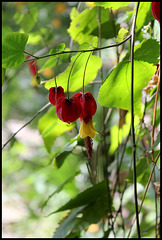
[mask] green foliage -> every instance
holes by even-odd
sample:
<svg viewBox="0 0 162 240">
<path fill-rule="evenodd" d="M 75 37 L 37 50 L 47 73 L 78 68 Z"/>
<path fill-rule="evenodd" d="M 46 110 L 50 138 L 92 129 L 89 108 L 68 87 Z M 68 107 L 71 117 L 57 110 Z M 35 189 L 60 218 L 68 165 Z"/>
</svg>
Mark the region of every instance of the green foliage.
<svg viewBox="0 0 162 240">
<path fill-rule="evenodd" d="M 28 39 L 28 35 L 24 33 L 9 33 L 3 37 L 2 42 L 2 64 L 3 68 L 11 68 L 20 66 L 24 61 L 25 59 L 24 50 Z"/>
<path fill-rule="evenodd" d="M 123 27 L 119 30 L 117 38 L 116 37 L 115 42 L 122 42 L 124 39 L 126 34 L 128 34 L 128 30 Z"/>
<path fill-rule="evenodd" d="M 141 2 L 139 8 L 137 19 L 136 24 L 136 31 L 139 31 L 143 26 L 148 24 L 148 23 L 152 17 L 151 10 L 151 2 Z"/>
<path fill-rule="evenodd" d="M 25 32 L 27 33 L 31 31 L 35 25 L 37 21 L 38 13 L 38 12 L 37 8 L 33 7 L 35 8 L 32 8 L 25 13 L 23 14 L 20 12 L 16 12 L 15 16 L 14 14 L 14 19 L 17 25 L 18 23 L 24 31 Z"/>
<path fill-rule="evenodd" d="M 134 183 L 132 163 L 132 153 L 133 149 L 130 112 L 131 100 L 131 70 L 130 39 L 125 41 L 126 36 L 131 36 L 132 25 L 137 3 L 130 2 L 2 2 L 2 129 L 2 144 L 11 139 L 4 148 L 2 154 L 2 168 L 4 201 L 3 205 L 4 211 L 3 237 L 18 238 L 26 237 L 33 238 L 92 238 L 127 237 L 135 215 L 134 204 Z M 158 67 L 160 60 L 160 29 L 159 24 L 154 18 L 151 11 L 151 2 L 140 2 L 136 20 L 134 56 L 134 117 L 136 156 L 137 197 L 139 207 L 144 196 L 144 201 L 140 213 L 140 224 L 141 236 L 148 238 L 155 236 L 156 217 L 159 224 L 160 212 L 159 198 L 155 199 L 155 190 L 152 183 L 143 196 L 153 167 L 152 158 L 156 159 L 159 153 L 160 135 L 160 96 L 157 83 L 160 75 Z M 92 120 L 98 133 L 92 140 L 91 144 L 79 136 L 80 121 L 70 124 L 60 121 L 56 114 L 56 107 L 48 104 L 48 88 L 56 86 L 63 86 L 66 96 L 72 97 L 73 93 L 81 91 L 88 91 L 93 95 L 97 105 L 97 110 Z M 25 60 L 25 55 L 33 56 L 31 60 L 36 60 L 39 75 L 36 76 Z M 160 181 L 160 157 L 154 170 L 157 186 Z M 137 237 L 136 228 L 133 227 L 130 237 Z M 88 158 L 87 153 L 92 148 L 92 158 Z M 20 132 L 12 137 L 15 132 L 21 128 Z M 156 199 L 157 211 L 153 205 Z M 152 130 L 154 130 L 154 137 L 152 140 Z M 151 88 L 146 92 L 146 86 Z M 156 111 L 156 117 L 154 122 L 153 120 Z M 69 82 L 69 94 L 67 92 Z M 157 104 L 155 101 L 157 95 Z"/>
<path fill-rule="evenodd" d="M 129 6 L 127 5 L 131 2 L 94 2 L 94 4 L 98 5 L 96 6 L 101 6 L 105 8 L 111 8 L 112 10 L 121 8 L 122 7 Z"/>
<path fill-rule="evenodd" d="M 148 40 L 143 40 L 141 43 L 136 45 L 134 51 L 135 51 L 134 56 L 135 60 L 143 61 L 146 62 L 154 64 L 158 64 L 159 62 L 160 50 L 160 46 L 158 41 L 154 39 L 146 39 Z"/>
<path fill-rule="evenodd" d="M 86 206 L 94 203 L 99 200 L 104 204 L 104 198 L 107 197 L 107 210 L 108 212 L 111 208 L 111 200 L 109 192 L 107 192 L 107 185 L 106 181 L 104 181 L 99 183 L 98 183 L 87 189 L 83 192 L 78 194 L 74 199 L 72 199 L 63 206 L 56 210 L 55 213 L 60 211 L 64 211 L 66 210 L 75 208 L 86 205 Z M 52 214 L 51 212 L 50 216 Z M 98 202 L 97 203 L 98 205 Z"/>
<path fill-rule="evenodd" d="M 76 55 L 71 58 L 71 62 L 70 64 L 65 71 L 57 76 L 56 79 L 58 86 L 62 86 L 65 90 L 66 92 L 67 86 L 67 82 L 71 68 L 75 60 L 78 57 L 78 58 L 76 61 L 76 63 L 73 68 L 70 77 L 69 89 L 72 93 L 73 92 L 79 89 L 83 86 L 83 75 L 86 63 L 90 53 L 82 53 L 81 54 L 79 57 L 77 56 L 81 53 L 79 53 L 76 54 Z M 89 83 L 95 79 L 98 71 L 101 67 L 102 65 L 101 60 L 98 56 L 92 55 L 89 59 L 86 70 L 85 81 L 85 85 L 89 84 Z M 86 43 L 85 43 L 81 45 L 80 46 L 78 50 L 84 50 L 93 49 L 93 48 L 90 44 Z M 45 88 L 49 89 L 51 87 L 55 86 L 55 80 L 53 79 L 48 81 L 44 84 Z M 93 67 L 94 65 L 95 67 L 95 68 Z"/>
<path fill-rule="evenodd" d="M 97 7 L 95 7 L 91 9 L 86 9 L 86 10 L 79 14 L 71 21 L 70 28 L 67 30 L 71 37 L 80 44 L 86 42 L 90 43 L 92 39 L 94 36 L 98 36 L 98 22 L 96 18 L 97 13 L 98 15 L 98 11 Z M 106 38 L 106 39 L 114 37 L 114 33 L 113 22 L 112 20 L 108 9 L 101 8 L 101 22 L 102 34 L 102 38 Z M 116 24 L 115 22 L 115 26 L 118 32 L 119 29 L 119 24 Z"/>
<path fill-rule="evenodd" d="M 131 75 L 131 63 L 128 61 L 123 61 L 117 65 L 107 77 L 100 89 L 98 98 L 99 102 L 102 106 L 121 108 L 130 111 L 131 107 L 130 102 L 131 97 L 130 92 L 131 86 L 130 88 L 131 81 L 130 83 Z M 147 86 L 149 80 L 150 80 L 154 73 L 156 69 L 156 67 L 151 65 L 146 62 L 140 61 L 134 61 L 134 112 L 138 117 L 142 118 L 141 100 L 142 94 L 142 89 Z"/>
<path fill-rule="evenodd" d="M 52 107 L 39 121 L 38 125 L 38 129 L 44 141 L 45 146 L 49 153 L 50 151 L 51 153 L 51 147 L 52 147 L 54 142 L 57 137 L 66 132 L 71 130 L 74 126 L 74 124 L 68 124 L 63 122 L 58 119 L 55 111 L 55 107 Z M 48 121 L 48 125 L 47 123 Z"/>
</svg>

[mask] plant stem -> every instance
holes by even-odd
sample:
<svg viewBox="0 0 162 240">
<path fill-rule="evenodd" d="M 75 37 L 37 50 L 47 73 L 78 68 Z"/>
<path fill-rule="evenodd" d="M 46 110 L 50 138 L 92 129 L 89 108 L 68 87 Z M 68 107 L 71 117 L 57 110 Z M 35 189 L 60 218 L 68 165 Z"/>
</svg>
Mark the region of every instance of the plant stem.
<svg viewBox="0 0 162 240">
<path fill-rule="evenodd" d="M 70 81 L 70 76 L 74 65 L 76 61 L 81 54 L 81 52 L 75 59 L 71 67 L 69 74 L 67 86 L 67 95 L 69 100 L 69 81 L 70 83 L 69 79 Z"/>
<path fill-rule="evenodd" d="M 19 131 L 20 133 L 20 129 L 21 130 L 33 121 L 42 111 L 48 107 L 51 103 L 50 102 L 48 103 L 39 110 L 38 110 L 34 116 L 24 125 L 12 135 L 2 147 L 2 151 L 6 145 L 15 137 L 15 134 L 16 136 Z"/>
<path fill-rule="evenodd" d="M 149 186 L 152 178 L 152 176 L 154 172 L 156 164 L 160 156 L 160 150 L 157 156 L 155 162 L 154 160 L 154 165 L 152 170 L 147 184 L 145 190 L 144 195 L 141 202 L 141 206 L 140 204 L 138 215 L 140 213 L 144 200 Z M 130 228 L 127 238 L 129 238 L 133 225 L 136 219 L 136 217 L 135 217 Z"/>
<path fill-rule="evenodd" d="M 42 56 L 35 56 L 31 54 L 26 52 L 25 50 L 24 53 L 34 57 L 34 59 L 26 60 L 25 59 L 24 63 L 27 62 L 32 61 L 36 59 L 40 59 L 53 56 L 58 55 L 64 54 L 67 53 L 75 53 L 82 52 L 80 53 L 90 52 L 102 50 L 113 47 L 116 47 L 121 45 L 129 39 L 131 38 L 131 34 L 125 38 L 122 42 L 115 44 L 114 44 L 107 46 L 99 48 L 95 48 L 87 50 L 80 50 L 64 51 L 60 52 L 46 55 Z"/>
<path fill-rule="evenodd" d="M 134 98 L 133 94 L 134 76 L 134 45 L 135 29 L 137 14 L 139 6 L 139 2 L 137 2 L 136 10 L 135 11 L 135 15 L 133 20 L 132 29 L 131 46 L 131 121 L 132 137 L 132 141 L 133 147 L 132 145 L 133 157 L 133 172 L 134 186 L 134 190 L 135 206 L 136 220 L 137 226 L 137 230 L 138 238 L 140 238 L 140 230 L 138 214 L 138 209 L 137 192 L 137 187 L 136 170 L 136 147 L 135 138 L 134 121 Z"/>
<path fill-rule="evenodd" d="M 82 90 L 83 88 L 82 92 L 84 93 L 84 88 L 85 78 L 85 74 L 88 62 L 90 57 L 92 53 L 90 53 L 87 59 L 85 66 L 83 77 L 83 86 Z"/>
</svg>

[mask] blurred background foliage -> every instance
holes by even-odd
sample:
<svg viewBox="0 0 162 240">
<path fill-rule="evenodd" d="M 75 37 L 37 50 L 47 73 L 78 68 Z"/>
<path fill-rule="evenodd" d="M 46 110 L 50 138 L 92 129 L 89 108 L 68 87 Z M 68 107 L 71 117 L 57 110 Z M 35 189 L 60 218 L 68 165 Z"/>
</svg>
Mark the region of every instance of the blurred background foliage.
<svg viewBox="0 0 162 240">
<path fill-rule="evenodd" d="M 3 161 L 2 165 L 3 185 L 3 237 L 14 238 L 51 238 L 54 232 L 64 234 L 68 237 L 93 237 L 114 236 L 112 229 L 107 229 L 106 221 L 101 213 L 99 205 L 95 205 L 93 210 L 98 217 L 92 217 L 90 210 L 81 210 L 85 221 L 79 223 L 82 228 L 78 230 L 78 225 L 75 221 L 76 231 L 70 231 L 70 225 L 67 232 L 58 228 L 69 211 L 58 212 L 47 217 L 51 212 L 55 211 L 80 193 L 92 186 L 92 179 L 89 174 L 87 166 L 89 164 L 84 146 L 84 141 L 78 138 L 79 122 L 70 125 L 62 123 L 56 116 L 55 108 L 50 106 L 20 132 L 15 137 L 4 149 L 2 155 Z M 93 36 L 98 36 L 98 14 L 92 3 L 76 2 L 2 2 L 2 38 L 10 32 L 23 32 L 29 34 L 29 39 L 25 49 L 28 53 L 39 55 L 48 54 L 51 49 L 55 49 L 61 43 L 65 43 L 65 50 L 71 49 L 76 50 L 85 41 L 91 42 Z M 131 167 L 132 142 L 129 136 L 130 126 L 130 115 L 126 111 L 122 119 L 118 109 L 110 109 L 106 108 L 107 120 L 105 125 L 106 153 L 109 159 L 108 173 L 112 190 L 118 177 L 118 183 L 113 196 L 113 207 L 117 213 L 122 197 L 122 212 L 117 217 L 114 227 L 115 237 L 127 236 L 134 214 L 133 173 Z M 30 71 L 28 65 L 25 63 L 17 68 L 6 69 L 2 91 L 2 144 L 48 102 L 48 90 L 42 85 L 38 85 Z M 145 153 L 151 148 L 151 133 L 156 86 L 154 86 L 152 92 L 148 95 L 145 116 L 143 124 L 136 118 L 137 160 L 138 197 L 140 202 L 152 168 L 151 156 L 147 157 Z M 102 14 L 108 13 L 101 21 L 102 31 L 101 46 L 112 44 L 118 36 L 118 42 L 130 29 L 135 3 L 130 3 L 112 12 L 102 8 Z M 105 148 L 103 138 L 103 109 L 97 101 L 97 112 L 93 118 L 95 127 L 100 134 L 96 136 L 93 142 L 94 154 L 91 170 L 96 170 L 96 182 L 104 180 L 106 175 Z M 102 65 L 103 77 L 99 71 L 95 79 L 96 84 L 91 83 L 86 86 L 86 91 L 90 91 L 97 100 L 101 78 L 105 79 L 108 74 L 128 52 L 129 43 L 128 41 L 117 49 L 115 48 L 106 49 L 102 51 Z M 136 38 L 138 43 L 145 39 L 154 38 L 159 40 L 159 27 L 151 13 L 151 3 L 142 3 L 139 10 L 142 17 L 137 19 L 137 33 Z M 156 215 L 154 186 L 151 182 L 140 216 L 142 236 L 147 238 L 155 236 Z M 42 59 L 37 62 L 42 81 L 47 81 L 63 71 L 69 66 L 69 54 L 62 56 L 56 70 L 53 63 L 48 62 L 48 66 L 43 65 L 47 62 L 47 58 Z M 159 134 L 160 123 L 160 109 L 158 96 L 158 101 L 155 128 L 155 136 Z M 160 163 L 159 160 L 155 169 L 156 177 L 156 182 L 159 182 L 159 173 Z M 158 140 L 154 150 L 155 158 L 159 151 L 159 142 Z M 84 27 L 75 24 L 79 17 L 83 23 Z M 125 29 L 123 33 L 117 34 L 121 27 Z M 135 226 L 130 236 L 135 237 Z M 143 103 L 147 93 L 143 93 Z M 91 16 L 93 21 L 88 21 Z M 89 200 L 89 195 L 84 194 Z M 77 37 L 81 30 L 81 36 Z M 86 216 L 89 211 L 89 218 Z M 108 24 L 110 28 L 107 32 Z M 98 52 L 93 54 L 98 56 Z M 121 164 L 119 169 L 119 159 Z M 95 200 L 99 204 L 99 199 Z M 119 172 L 115 173 L 117 168 Z"/>
</svg>

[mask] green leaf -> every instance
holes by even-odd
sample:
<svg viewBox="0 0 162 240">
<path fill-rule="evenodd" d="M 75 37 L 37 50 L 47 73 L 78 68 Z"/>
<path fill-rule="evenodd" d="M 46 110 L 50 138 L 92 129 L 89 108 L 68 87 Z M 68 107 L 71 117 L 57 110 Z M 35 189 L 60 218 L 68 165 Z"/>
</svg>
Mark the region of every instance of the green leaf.
<svg viewBox="0 0 162 240">
<path fill-rule="evenodd" d="M 131 96 L 130 92 L 131 88 L 130 82 L 131 84 L 131 63 L 128 61 L 122 61 L 111 72 L 107 77 L 105 81 L 102 85 L 99 91 L 99 95 L 98 100 L 101 105 L 102 106 L 121 108 L 130 111 L 131 109 Z M 154 73 L 156 69 L 156 67 L 146 62 L 140 61 L 134 61 L 134 112 L 137 116 L 141 118 L 142 116 L 141 102 L 142 94 L 142 89 L 147 86 L 149 80 L 150 80 Z"/>
<path fill-rule="evenodd" d="M 14 16 L 15 22 L 21 26 L 23 30 L 27 33 L 31 31 L 35 25 L 35 24 L 37 21 L 38 13 L 38 9 L 34 7 L 34 8 L 29 9 L 27 12 L 22 14 L 21 12 L 16 12 L 16 14 Z"/>
<path fill-rule="evenodd" d="M 53 238 L 65 238 L 70 231 L 76 226 L 76 217 L 78 214 L 83 208 L 83 207 L 75 209 L 71 212 L 70 213 L 66 218 L 61 224 L 60 226 L 55 232 L 53 236 Z"/>
<path fill-rule="evenodd" d="M 135 44 L 134 53 L 134 59 L 137 60 L 144 61 L 149 63 L 158 64 L 159 62 L 160 51 L 160 47 L 159 42 L 155 39 L 146 39 L 148 40 L 144 40 L 140 43 L 136 45 Z"/>
<path fill-rule="evenodd" d="M 50 54 L 56 54 L 58 52 L 62 52 L 65 48 L 65 43 L 62 43 L 58 44 L 58 45 L 55 49 L 51 49 L 49 53 Z M 57 55 L 55 56 L 50 56 L 53 57 L 59 57 Z"/>
<path fill-rule="evenodd" d="M 38 129 L 44 141 L 45 146 L 48 152 L 51 152 L 51 148 L 56 138 L 66 132 L 71 130 L 75 125 L 76 124 L 68 124 L 59 120 L 57 116 L 55 111 L 55 107 L 53 107 L 41 118 L 40 119 L 38 123 Z"/>
<path fill-rule="evenodd" d="M 98 36 L 98 24 L 97 17 L 96 17 L 98 13 L 98 7 L 94 7 L 91 9 L 87 9 L 83 11 L 78 15 L 71 21 L 69 29 L 67 30 L 71 37 L 80 44 L 86 42 L 90 43 L 92 39 L 94 36 Z M 106 39 L 114 37 L 114 32 L 113 21 L 110 16 L 109 10 L 107 9 L 101 8 L 101 24 L 102 34 L 102 38 L 106 38 Z M 115 23 L 116 32 L 117 30 L 118 32 L 120 25 L 116 23 Z"/>
<path fill-rule="evenodd" d="M 157 138 L 154 142 L 154 143 L 150 149 L 151 150 L 155 148 L 160 142 L 160 130 L 157 136 Z"/>
<path fill-rule="evenodd" d="M 131 116 L 130 112 L 128 112 L 125 117 L 125 124 L 123 124 L 122 128 L 119 129 L 119 125 L 115 125 L 111 127 L 110 131 L 111 143 L 109 150 L 109 154 L 111 155 L 115 153 L 114 152 L 118 147 L 118 146 L 123 140 L 123 139 L 127 137 L 129 133 L 131 125 Z M 134 126 L 136 127 L 139 123 L 140 122 L 138 117 L 136 116 L 135 115 L 134 122 Z"/>
<path fill-rule="evenodd" d="M 59 209 L 54 212 L 52 213 L 54 213 L 67 210 L 70 209 L 76 208 L 82 206 L 91 204 L 95 202 L 100 199 L 101 199 L 105 196 L 106 196 L 110 198 L 110 194 L 111 193 L 107 192 L 107 185 L 106 181 L 101 181 L 103 182 L 98 183 L 91 187 L 80 193 L 74 198 L 72 199 L 63 206 L 59 208 Z M 52 214 L 51 212 L 50 216 Z"/>
<path fill-rule="evenodd" d="M 6 69 L 2 67 L 2 86 L 4 82 Z"/>
<path fill-rule="evenodd" d="M 17 67 L 23 63 L 25 59 L 24 50 L 28 39 L 28 35 L 24 33 L 8 33 L 7 36 L 6 34 L 2 40 L 2 64 L 3 68 L 12 68 Z"/>
<path fill-rule="evenodd" d="M 129 6 L 127 5 L 131 2 L 94 2 L 95 5 L 104 7 L 105 8 L 112 8 L 112 10 L 121 8 L 122 7 Z"/>
<path fill-rule="evenodd" d="M 52 158 L 53 162 L 53 168 L 60 168 L 64 162 L 64 161 L 71 152 L 76 146 L 80 138 L 78 134 L 76 137 L 71 139 L 69 143 L 68 143 L 64 146 L 58 151 L 55 154 Z"/>
<path fill-rule="evenodd" d="M 145 24 L 149 24 L 148 23 L 151 19 L 151 13 L 150 15 L 151 10 L 151 6 L 152 2 L 140 2 L 140 3 L 137 16 L 136 25 L 136 32 L 138 32 Z"/>
<path fill-rule="evenodd" d="M 148 180 L 150 173 L 150 171 L 147 160 L 145 159 L 147 158 L 142 158 L 137 162 L 136 167 L 136 172 L 137 182 L 139 182 L 143 185 L 145 186 Z M 133 169 L 132 169 L 126 178 L 127 181 L 129 182 L 133 182 Z M 151 159 L 149 159 L 149 163 L 151 164 Z"/>
<path fill-rule="evenodd" d="M 87 59 L 88 58 L 90 53 L 89 52 L 87 53 L 82 53 L 78 58 L 75 63 L 71 72 L 70 78 L 69 89 L 72 93 L 73 92 L 81 88 L 83 84 L 83 77 L 85 66 Z M 100 69 L 102 64 L 101 60 L 98 56 L 92 55 L 89 59 L 86 70 L 85 79 L 85 85 L 89 84 L 89 83 L 95 79 L 99 69 Z M 66 92 L 67 86 L 67 82 L 72 65 L 75 60 L 80 53 L 77 53 L 76 55 L 71 58 L 71 62 L 70 64 L 64 72 L 60 74 L 56 77 L 57 85 L 62 86 Z M 45 88 L 49 89 L 51 87 L 55 86 L 55 80 L 53 79 L 51 80 L 50 80 L 44 84 Z M 79 50 L 84 50 L 93 49 L 91 45 L 87 43 L 83 43 L 79 48 Z"/>
<path fill-rule="evenodd" d="M 60 184 L 54 192 L 48 196 L 47 200 L 43 203 L 41 208 L 43 211 L 43 209 L 47 204 L 50 199 L 57 193 L 61 191 L 65 185 L 74 179 L 74 177 L 75 177 L 81 172 L 76 172 L 76 173 L 69 177 L 61 184 Z"/>
<path fill-rule="evenodd" d="M 62 57 L 61 55 L 56 55 L 50 56 L 51 58 L 44 63 L 44 64 L 38 72 L 40 73 L 45 69 L 49 68 L 53 68 L 56 65 L 58 56 L 60 61 L 61 60 L 65 59 L 70 55 L 68 54 L 62 54 L 66 56 Z M 51 54 L 55 54 L 61 52 L 65 49 L 65 43 L 60 43 L 55 49 L 51 49 L 49 53 L 49 55 Z"/>
<path fill-rule="evenodd" d="M 45 69 L 52 68 L 56 65 L 57 59 L 55 58 L 50 58 L 52 59 L 48 59 L 38 72 L 39 73 L 43 72 L 44 70 Z"/>
<path fill-rule="evenodd" d="M 116 40 L 115 38 L 115 42 L 122 42 L 125 37 L 125 36 L 128 32 L 128 30 L 123 27 L 119 30 L 118 35 Z"/>
</svg>

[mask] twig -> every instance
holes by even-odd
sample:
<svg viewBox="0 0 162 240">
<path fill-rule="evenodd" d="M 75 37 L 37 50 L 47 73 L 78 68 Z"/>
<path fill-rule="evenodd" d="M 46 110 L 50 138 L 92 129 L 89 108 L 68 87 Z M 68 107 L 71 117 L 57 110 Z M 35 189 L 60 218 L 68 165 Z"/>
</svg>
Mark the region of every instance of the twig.
<svg viewBox="0 0 162 240">
<path fill-rule="evenodd" d="M 135 139 L 134 122 L 134 99 L 133 94 L 134 86 L 133 88 L 134 82 L 134 43 L 135 33 L 135 29 L 137 14 L 139 6 L 139 2 L 138 2 L 136 7 L 135 14 L 133 21 L 132 28 L 131 49 L 131 123 L 132 135 L 132 139 L 133 147 L 132 145 L 133 155 L 133 173 L 134 185 L 134 189 L 135 207 L 136 218 L 137 228 L 138 238 L 140 238 L 140 230 L 138 214 L 138 209 L 137 192 L 137 187 L 136 170 L 136 146 Z"/>
<path fill-rule="evenodd" d="M 2 147 L 2 151 L 6 145 L 16 136 L 14 135 L 18 135 L 16 134 L 21 131 L 21 130 L 33 121 L 42 111 L 48 107 L 51 103 L 50 102 L 46 104 L 46 105 L 36 112 L 36 114 L 24 125 L 10 137 L 7 141 Z"/>
<path fill-rule="evenodd" d="M 46 55 L 37 57 L 33 55 L 33 57 L 35 57 L 34 59 L 26 60 L 25 59 L 24 63 L 27 62 L 35 60 L 35 58 L 38 59 L 40 59 L 53 56 L 58 55 L 64 54 L 67 53 L 75 53 L 82 52 L 80 53 L 90 52 L 102 50 L 113 47 L 116 47 L 121 45 L 129 39 L 131 38 L 131 34 L 125 38 L 122 42 L 118 43 L 103 47 L 99 48 L 95 48 L 87 50 L 80 50 L 64 51 L 60 52 Z M 29 54 L 27 55 L 31 55 L 31 54 L 24 51 L 24 53 Z"/>
<path fill-rule="evenodd" d="M 157 162 L 160 156 L 160 150 L 159 153 L 157 156 L 155 162 L 154 160 L 154 165 L 149 178 L 148 182 L 146 186 L 145 192 L 143 198 L 141 202 L 141 206 L 140 204 L 138 215 L 140 212 L 144 201 L 148 188 L 151 181 L 152 176 Z M 127 238 L 130 236 L 131 230 L 136 219 L 136 217 L 135 217 L 130 228 Z"/>
<path fill-rule="evenodd" d="M 157 86 L 155 98 L 154 108 L 153 119 L 152 130 L 151 143 L 151 147 L 153 146 L 154 140 L 154 132 L 155 128 L 156 112 L 157 102 L 159 89 L 160 81 L 160 74 L 159 76 Z M 155 190 L 155 204 L 156 220 L 156 239 L 158 234 L 157 221 L 158 221 L 157 218 L 157 195 Z M 151 154 L 152 158 L 152 162 L 154 162 L 154 151 L 152 148 Z M 156 182 L 155 171 L 154 173 L 154 182 Z"/>
</svg>

